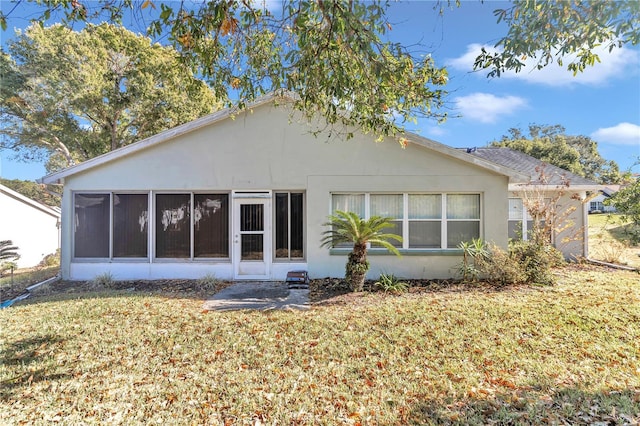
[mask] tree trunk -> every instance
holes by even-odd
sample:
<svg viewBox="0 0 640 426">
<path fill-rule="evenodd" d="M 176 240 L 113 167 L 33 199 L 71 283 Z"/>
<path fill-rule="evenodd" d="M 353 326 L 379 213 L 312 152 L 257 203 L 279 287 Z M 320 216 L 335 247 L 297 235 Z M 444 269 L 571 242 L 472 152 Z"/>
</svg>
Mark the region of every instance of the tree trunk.
<svg viewBox="0 0 640 426">
<path fill-rule="evenodd" d="M 348 257 L 348 261 L 346 267 L 346 271 L 345 278 L 353 292 L 359 292 L 363 290 L 366 274 L 369 268 L 369 264 L 366 258 L 366 244 L 356 244 Z"/>
</svg>

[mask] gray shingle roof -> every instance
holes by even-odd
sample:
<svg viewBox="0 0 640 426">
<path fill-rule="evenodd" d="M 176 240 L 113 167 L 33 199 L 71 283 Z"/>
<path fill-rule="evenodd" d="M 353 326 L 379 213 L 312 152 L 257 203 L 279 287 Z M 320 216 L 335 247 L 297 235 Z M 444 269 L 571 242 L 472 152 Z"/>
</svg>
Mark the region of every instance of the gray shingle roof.
<svg viewBox="0 0 640 426">
<path fill-rule="evenodd" d="M 561 185 L 567 182 L 573 186 L 600 186 L 596 182 L 577 175 L 558 167 L 544 162 L 519 151 L 504 147 L 480 147 L 476 148 L 466 149 L 469 154 L 479 157 L 487 161 L 515 170 L 531 177 L 531 182 L 519 182 L 537 184 L 544 183 L 548 185 Z M 541 172 L 545 180 L 544 182 L 540 182 Z"/>
</svg>

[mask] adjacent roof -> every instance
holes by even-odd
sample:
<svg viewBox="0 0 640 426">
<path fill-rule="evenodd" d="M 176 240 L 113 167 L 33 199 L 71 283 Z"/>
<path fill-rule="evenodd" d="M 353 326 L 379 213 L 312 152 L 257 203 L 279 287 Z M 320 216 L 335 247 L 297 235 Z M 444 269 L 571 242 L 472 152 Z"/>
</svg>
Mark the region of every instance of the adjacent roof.
<svg viewBox="0 0 640 426">
<path fill-rule="evenodd" d="M 196 130 L 230 118 L 241 111 L 236 108 L 222 110 L 157 134 L 148 138 L 91 159 L 58 172 L 45 176 L 37 181 L 48 184 L 63 183 L 65 178 L 93 168 L 116 160 L 134 153 L 171 140 Z M 496 162 L 488 161 L 481 157 L 469 155 L 465 152 L 415 134 L 407 133 L 404 138 L 410 142 L 432 150 L 508 177 L 510 178 L 510 182 L 523 182 L 528 180 L 528 176 L 517 170 Z M 292 100 L 294 96 L 288 93 L 271 93 L 260 98 L 246 107 L 248 109 L 255 108 L 272 102 L 281 101 L 286 102 Z"/>
<path fill-rule="evenodd" d="M 5 195 L 21 202 L 45 213 L 57 218 L 60 218 L 60 213 L 59 209 L 47 206 L 29 198 L 5 186 L 0 184 L 0 194 L 5 194 Z"/>
<path fill-rule="evenodd" d="M 517 182 L 521 184 L 526 184 L 556 186 L 564 185 L 568 183 L 572 188 L 579 189 L 600 189 L 601 185 L 591 180 L 575 174 L 553 165 L 544 162 L 529 155 L 519 151 L 504 147 L 481 147 L 466 149 L 466 152 L 474 156 L 485 160 L 520 172 L 530 177 L 527 181 Z"/>
</svg>

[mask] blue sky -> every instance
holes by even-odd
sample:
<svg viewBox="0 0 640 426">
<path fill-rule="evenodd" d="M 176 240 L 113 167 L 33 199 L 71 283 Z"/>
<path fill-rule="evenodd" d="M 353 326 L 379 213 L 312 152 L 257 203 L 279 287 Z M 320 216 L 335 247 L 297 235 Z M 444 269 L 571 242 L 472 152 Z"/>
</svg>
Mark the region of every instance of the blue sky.
<svg viewBox="0 0 640 426">
<path fill-rule="evenodd" d="M 492 47 L 507 30 L 503 25 L 498 25 L 492 11 L 509 5 L 503 2 L 486 2 L 465 1 L 460 8 L 447 8 L 441 17 L 433 9 L 436 3 L 431 1 L 401 1 L 392 3 L 388 17 L 392 27 L 389 38 L 411 46 L 412 50 L 424 54 L 431 54 L 437 64 L 449 69 L 448 99 L 447 106 L 450 117 L 443 125 L 430 120 L 419 120 L 418 125 L 410 125 L 409 130 L 454 147 L 484 146 L 506 134 L 510 128 L 520 128 L 526 131 L 530 123 L 565 126 L 567 134 L 589 136 L 598 142 L 599 151 L 604 158 L 616 161 L 622 170 L 628 170 L 640 155 L 640 47 L 625 47 L 600 55 L 601 63 L 577 76 L 554 64 L 541 71 L 524 71 L 518 74 L 507 73 L 498 78 L 487 79 L 486 73 L 472 71 L 473 60 L 481 46 Z M 26 164 L 15 160 L 10 152 L 0 151 L 0 177 L 12 179 L 36 179 L 46 174 L 42 164 Z M 28 24 L 25 11 L 17 9 L 12 16 L 8 31 L 1 34 L 3 41 L 12 36 L 12 26 L 24 26 Z M 640 166 L 635 166 L 633 172 L 640 172 Z M 8 4 L 2 1 L 5 10 Z"/>
</svg>

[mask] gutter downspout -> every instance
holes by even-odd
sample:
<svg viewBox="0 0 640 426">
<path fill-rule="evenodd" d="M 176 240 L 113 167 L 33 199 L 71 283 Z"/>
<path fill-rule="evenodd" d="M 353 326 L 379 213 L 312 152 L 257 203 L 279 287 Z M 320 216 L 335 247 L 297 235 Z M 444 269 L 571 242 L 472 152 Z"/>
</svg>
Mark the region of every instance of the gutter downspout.
<svg viewBox="0 0 640 426">
<path fill-rule="evenodd" d="M 588 208 L 588 199 L 585 191 L 583 199 L 584 199 L 583 206 L 583 254 L 584 258 L 589 258 L 589 232 L 588 234 L 589 229 Z"/>
</svg>

